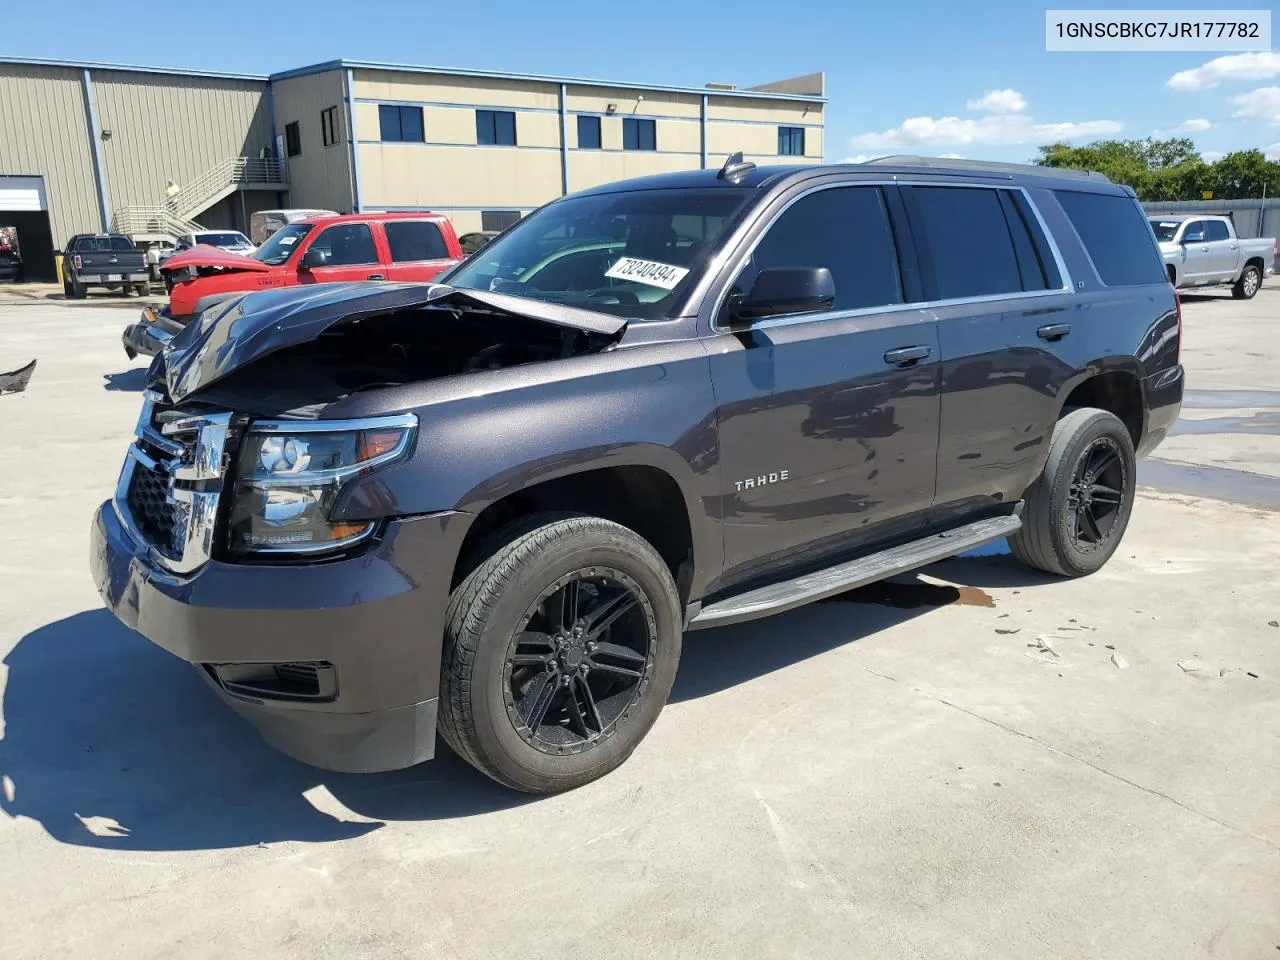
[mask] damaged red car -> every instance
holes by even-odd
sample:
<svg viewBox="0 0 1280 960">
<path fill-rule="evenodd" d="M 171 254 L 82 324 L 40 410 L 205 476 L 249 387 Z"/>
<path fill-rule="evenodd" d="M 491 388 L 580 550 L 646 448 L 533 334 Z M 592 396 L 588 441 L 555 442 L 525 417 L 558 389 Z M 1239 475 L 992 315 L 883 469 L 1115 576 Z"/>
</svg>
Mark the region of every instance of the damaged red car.
<svg viewBox="0 0 1280 960">
<path fill-rule="evenodd" d="M 170 291 L 170 306 L 160 310 L 145 308 L 139 321 L 124 330 L 123 346 L 130 359 L 139 354 L 154 356 L 186 323 L 212 305 L 240 293 L 299 285 L 363 281 L 427 282 L 464 258 L 452 223 L 443 215 L 415 212 L 313 217 L 284 226 L 248 257 L 200 244 L 167 260 L 160 270 Z"/>
</svg>

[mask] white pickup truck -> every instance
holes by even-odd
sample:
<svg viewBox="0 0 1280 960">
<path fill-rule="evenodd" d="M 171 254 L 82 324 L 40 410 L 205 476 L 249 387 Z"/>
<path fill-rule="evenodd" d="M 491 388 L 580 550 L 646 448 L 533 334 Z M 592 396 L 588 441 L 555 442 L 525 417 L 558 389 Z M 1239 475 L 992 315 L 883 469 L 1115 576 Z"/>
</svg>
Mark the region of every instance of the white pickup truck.
<svg viewBox="0 0 1280 960">
<path fill-rule="evenodd" d="M 1264 277 L 1272 273 L 1277 255 L 1276 239 L 1272 238 L 1238 239 L 1230 218 L 1220 216 L 1177 215 L 1149 218 L 1165 262 L 1170 281 L 1177 289 L 1219 285 L 1232 285 L 1236 299 L 1250 299 L 1257 293 Z"/>
</svg>

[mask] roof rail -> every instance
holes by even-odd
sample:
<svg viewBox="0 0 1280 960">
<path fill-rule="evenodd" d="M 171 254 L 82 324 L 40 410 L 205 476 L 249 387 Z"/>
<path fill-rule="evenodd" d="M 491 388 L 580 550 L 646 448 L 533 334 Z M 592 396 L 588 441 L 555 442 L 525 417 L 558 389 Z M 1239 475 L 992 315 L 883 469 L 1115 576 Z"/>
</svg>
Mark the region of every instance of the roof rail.
<svg viewBox="0 0 1280 960">
<path fill-rule="evenodd" d="M 926 157 L 911 155 L 896 155 L 876 158 L 865 161 L 865 165 L 887 165 L 916 166 L 981 171 L 988 171 L 994 174 L 1013 174 L 1052 177 L 1067 179 L 1084 179 L 1108 183 L 1113 182 L 1101 172 L 1027 164 L 961 159 Z"/>
</svg>

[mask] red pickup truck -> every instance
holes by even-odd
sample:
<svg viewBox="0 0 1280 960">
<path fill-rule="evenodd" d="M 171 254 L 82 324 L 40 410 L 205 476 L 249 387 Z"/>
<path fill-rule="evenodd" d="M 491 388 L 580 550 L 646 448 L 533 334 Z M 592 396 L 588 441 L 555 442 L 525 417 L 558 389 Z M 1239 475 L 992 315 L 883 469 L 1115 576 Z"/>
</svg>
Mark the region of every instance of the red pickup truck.
<svg viewBox="0 0 1280 960">
<path fill-rule="evenodd" d="M 192 318 L 214 303 L 238 293 L 296 285 L 370 280 L 428 281 L 464 258 L 455 231 L 446 216 L 429 213 L 380 213 L 314 217 L 288 224 L 269 237 L 254 253 L 245 257 L 202 244 L 169 258 L 160 269 L 170 293 L 170 306 L 158 312 L 148 307 L 140 321 L 127 327 L 122 341 L 128 356 L 153 355 Z"/>
</svg>

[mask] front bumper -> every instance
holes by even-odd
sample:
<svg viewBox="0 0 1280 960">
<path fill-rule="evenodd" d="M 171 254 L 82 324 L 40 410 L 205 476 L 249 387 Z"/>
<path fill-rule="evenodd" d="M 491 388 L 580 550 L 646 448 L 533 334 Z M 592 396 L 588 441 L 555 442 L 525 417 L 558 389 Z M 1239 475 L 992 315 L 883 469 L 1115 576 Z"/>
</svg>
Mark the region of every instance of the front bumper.
<svg viewBox="0 0 1280 960">
<path fill-rule="evenodd" d="M 182 331 L 183 325 L 175 321 L 167 315 L 167 308 L 158 312 L 150 308 L 145 308 L 137 322 L 126 327 L 122 335 L 122 344 L 129 359 L 133 359 L 139 355 L 154 357 L 159 354 L 172 338 Z"/>
<path fill-rule="evenodd" d="M 201 667 L 200 672 L 230 706 L 253 723 L 267 742 L 290 756 L 317 767 L 347 772 L 373 772 L 407 767 L 433 757 L 443 622 L 453 563 L 467 526 L 456 512 L 390 522 L 382 539 L 359 556 L 323 563 L 292 565 L 241 565 L 210 561 L 189 577 L 178 577 L 151 564 L 145 546 L 133 539 L 109 500 L 96 511 L 91 532 L 91 568 L 105 606 L 122 622 L 176 656 L 193 664 L 331 662 L 336 669 L 337 697 L 325 703 L 251 697 L 229 692 Z"/>
</svg>

